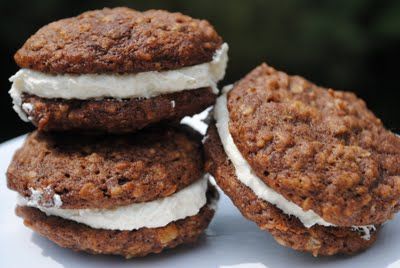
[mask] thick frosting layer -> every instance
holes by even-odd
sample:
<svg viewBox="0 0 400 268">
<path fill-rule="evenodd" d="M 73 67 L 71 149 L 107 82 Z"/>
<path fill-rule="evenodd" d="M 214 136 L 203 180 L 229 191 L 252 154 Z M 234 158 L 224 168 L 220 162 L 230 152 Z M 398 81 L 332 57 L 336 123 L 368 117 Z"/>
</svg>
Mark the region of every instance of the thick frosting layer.
<svg viewBox="0 0 400 268">
<path fill-rule="evenodd" d="M 41 199 L 41 191 L 31 190 L 31 197 L 27 199 L 20 196 L 18 202 L 19 205 L 34 207 L 49 215 L 57 216 L 62 218 L 84 224 L 97 229 L 120 230 L 136 230 L 144 227 L 151 228 L 155 228 L 164 226 L 171 222 L 186 218 L 197 214 L 200 210 L 207 202 L 206 194 L 208 183 L 208 175 L 180 191 L 170 196 L 149 202 L 133 204 L 112 209 L 61 209 L 62 202 L 59 198 L 53 197 L 53 204 L 47 205 L 39 204 Z"/>
<path fill-rule="evenodd" d="M 218 92 L 216 83 L 224 77 L 228 59 L 228 46 L 225 42 L 218 51 L 216 51 L 211 62 L 201 64 L 182 68 L 181 69 L 159 72 L 155 71 L 132 74 L 84 74 L 80 75 L 62 74 L 58 75 L 48 74 L 28 69 L 22 69 L 9 79 L 13 83 L 9 93 L 13 100 L 14 108 L 24 121 L 28 121 L 22 107 L 21 93 L 26 93 L 45 98 L 80 99 L 99 99 L 107 97 L 122 99 L 127 98 L 148 98 L 164 94 L 206 87 L 211 87 L 216 95 Z"/>
<path fill-rule="evenodd" d="M 304 211 L 300 206 L 288 200 L 283 196 L 268 186 L 253 172 L 251 167 L 241 154 L 234 141 L 229 131 L 229 112 L 227 106 L 227 94 L 232 87 L 228 86 L 224 88 L 223 93 L 217 100 L 214 110 L 214 116 L 216 121 L 216 125 L 222 144 L 227 155 L 235 168 L 236 175 L 239 181 L 248 187 L 260 198 L 274 205 L 283 211 L 285 214 L 295 216 L 302 222 L 305 227 L 309 228 L 316 224 L 324 226 L 335 226 L 335 225 L 326 221 L 313 211 L 311 210 Z M 370 238 L 370 231 L 376 228 L 372 225 L 367 226 L 362 226 L 358 227 L 354 226 L 352 230 L 363 232 L 362 238 L 369 240 Z"/>
</svg>

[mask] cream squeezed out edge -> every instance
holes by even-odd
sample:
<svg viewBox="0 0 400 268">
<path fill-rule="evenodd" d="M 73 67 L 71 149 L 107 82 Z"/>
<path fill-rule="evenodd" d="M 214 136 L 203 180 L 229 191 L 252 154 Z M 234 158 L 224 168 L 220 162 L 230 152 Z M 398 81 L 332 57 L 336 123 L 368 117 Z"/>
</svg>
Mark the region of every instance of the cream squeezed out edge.
<svg viewBox="0 0 400 268">
<path fill-rule="evenodd" d="M 126 230 L 130 231 L 139 229 L 144 227 L 151 228 L 163 227 L 171 222 L 186 218 L 197 214 L 203 206 L 207 205 L 207 200 L 206 193 L 208 185 L 208 175 L 205 175 L 203 178 L 170 196 L 152 201 L 148 202 L 131 204 L 130 205 L 117 207 L 113 209 L 61 209 L 62 201 L 59 195 L 55 194 L 51 202 L 46 204 L 42 204 L 43 191 L 31 189 L 31 195 L 28 199 L 18 195 L 18 205 L 33 207 L 38 209 L 50 216 L 56 216 L 83 224 L 96 229 L 121 230 Z M 209 206 L 211 209 L 216 210 L 216 200 L 212 200 Z"/>
<path fill-rule="evenodd" d="M 283 213 L 297 217 L 307 229 L 316 224 L 328 227 L 337 225 L 335 225 L 326 221 L 313 211 L 311 210 L 304 211 L 300 206 L 288 200 L 283 196 L 269 187 L 253 172 L 251 167 L 241 154 L 234 141 L 229 131 L 229 112 L 227 108 L 227 94 L 232 88 L 232 86 L 228 86 L 223 89 L 223 94 L 217 99 L 214 111 L 214 117 L 216 121 L 216 125 L 224 150 L 234 166 L 236 175 L 239 181 L 251 189 L 256 195 L 258 197 L 274 205 L 283 211 Z M 370 233 L 376 229 L 374 225 L 369 225 L 365 226 L 352 226 L 352 230 L 362 233 L 362 238 L 366 240 L 370 240 Z"/>
<path fill-rule="evenodd" d="M 224 77 L 228 59 L 228 46 L 225 42 L 215 53 L 211 62 L 196 65 L 173 70 L 157 72 L 157 71 L 142 72 L 134 74 L 80 74 L 82 75 L 63 74 L 57 75 L 44 73 L 28 69 L 21 69 L 14 75 L 10 79 L 12 86 L 9 92 L 13 100 L 13 108 L 20 116 L 25 121 L 29 121 L 27 107 L 23 107 L 22 98 L 22 94 L 26 93 L 45 98 L 78 99 L 82 100 L 89 99 L 116 98 L 116 99 L 139 98 L 149 98 L 164 94 L 207 87 L 211 87 L 214 93 L 218 94 L 217 83 Z"/>
</svg>

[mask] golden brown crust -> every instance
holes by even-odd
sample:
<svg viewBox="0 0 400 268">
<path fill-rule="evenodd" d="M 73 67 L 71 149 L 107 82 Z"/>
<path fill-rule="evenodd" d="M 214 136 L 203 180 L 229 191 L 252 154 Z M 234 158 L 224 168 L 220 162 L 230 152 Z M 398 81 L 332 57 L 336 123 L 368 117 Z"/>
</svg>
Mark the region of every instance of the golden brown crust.
<svg viewBox="0 0 400 268">
<path fill-rule="evenodd" d="M 228 96 L 228 106 L 230 117 L 230 132 L 240 152 L 249 163 L 256 174 L 269 186 L 306 210 L 311 209 L 327 221 L 342 226 L 377 224 L 388 221 L 398 209 L 400 197 L 400 138 L 384 128 L 381 122 L 366 106 L 364 102 L 351 93 L 323 89 L 298 76 L 289 76 L 264 64 L 255 69 L 233 87 Z"/>
<path fill-rule="evenodd" d="M 141 12 L 123 7 L 118 8 L 89 11 L 78 16 L 57 21 L 43 27 L 26 41 L 22 48 L 15 55 L 15 61 L 22 68 L 28 68 L 47 73 L 73 73 L 77 74 L 88 73 L 134 73 L 148 71 L 157 71 L 175 69 L 211 61 L 214 53 L 222 44 L 222 39 L 207 21 L 194 19 L 179 13 L 171 13 L 160 10 L 152 10 Z"/>
<path fill-rule="evenodd" d="M 203 176 L 203 157 L 201 139 L 183 128 L 172 128 L 164 127 L 144 130 L 134 135 L 106 136 L 95 136 L 75 135 L 67 133 L 41 133 L 36 131 L 29 135 L 23 147 L 16 152 L 7 172 L 7 182 L 10 189 L 17 191 L 24 196 L 31 196 L 31 189 L 44 191 L 43 203 L 51 202 L 53 194 L 60 195 L 64 208 L 107 208 L 141 202 L 145 202 L 169 196 L 199 179 Z"/>
<path fill-rule="evenodd" d="M 353 254 L 367 248 L 373 244 L 377 237 L 377 231 L 373 232 L 370 240 L 365 240 L 356 232 L 344 227 L 325 227 L 316 225 L 308 229 L 296 218 L 287 215 L 273 205 L 265 201 L 260 199 L 247 187 L 237 179 L 234 168 L 232 164 L 227 157 L 224 151 L 215 126 L 214 125 L 209 128 L 205 144 L 206 158 L 206 168 L 215 178 L 218 185 L 231 199 L 235 205 L 247 219 L 255 222 L 261 229 L 269 231 L 278 243 L 296 250 L 310 252 L 315 256 L 320 255 L 332 255 L 341 253 L 348 254 Z"/>
<path fill-rule="evenodd" d="M 99 132 L 118 133 L 135 132 L 147 126 L 162 122 L 173 122 L 178 121 L 185 116 L 190 116 L 198 113 L 210 106 L 214 104 L 216 96 L 209 87 L 200 89 L 190 90 L 169 94 L 162 95 L 147 99 L 139 98 L 119 100 L 115 99 L 92 100 L 74 100 L 48 99 L 30 95 L 23 96 L 23 103 L 27 103 L 31 104 L 33 108 L 28 113 L 28 115 L 34 125 L 41 131 L 78 131 Z"/>
<path fill-rule="evenodd" d="M 16 210 L 17 215 L 24 219 L 24 224 L 31 229 L 62 247 L 73 249 L 75 251 L 84 251 L 94 254 L 106 254 L 121 255 L 127 258 L 143 256 L 153 253 L 158 253 L 167 248 L 173 248 L 184 243 L 191 243 L 195 242 L 201 233 L 206 229 L 214 214 L 214 210 L 210 209 L 206 204 L 197 215 L 173 222 L 163 227 L 157 228 L 143 228 L 133 231 L 117 231 L 101 229 L 94 229 L 85 225 L 53 216 L 49 216 L 37 209 L 24 206 L 18 206 Z"/>
</svg>

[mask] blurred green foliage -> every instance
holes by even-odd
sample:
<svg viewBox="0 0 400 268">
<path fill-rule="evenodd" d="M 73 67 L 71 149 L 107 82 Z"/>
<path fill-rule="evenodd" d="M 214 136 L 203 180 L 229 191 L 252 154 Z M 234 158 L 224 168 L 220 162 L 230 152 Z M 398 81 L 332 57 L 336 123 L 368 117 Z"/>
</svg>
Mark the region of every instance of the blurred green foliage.
<svg viewBox="0 0 400 268">
<path fill-rule="evenodd" d="M 331 1 L 259 0 L 232 0 L 228 1 L 206 0 L 191 1 L 187 0 L 116 0 L 112 1 L 96 0 L 77 1 L 65 0 L 21 0 L 7 1 L 1 0 L 0 30 L 2 55 L 8 68 L 2 79 L 3 87 L 8 88 L 7 78 L 18 68 L 12 63 L 12 55 L 25 39 L 43 25 L 57 19 L 76 15 L 86 10 L 115 6 L 127 6 L 141 10 L 154 8 L 185 13 L 194 17 L 208 19 L 230 45 L 230 61 L 227 75 L 224 83 L 230 83 L 238 79 L 263 61 L 279 69 L 304 76 L 318 84 L 340 89 L 352 90 L 367 100 L 369 107 L 384 118 L 384 122 L 391 128 L 400 128 L 400 120 L 397 115 L 398 101 L 400 95 L 397 84 L 397 63 L 399 59 L 398 51 L 400 47 L 400 1 L 348 0 Z"/>
</svg>

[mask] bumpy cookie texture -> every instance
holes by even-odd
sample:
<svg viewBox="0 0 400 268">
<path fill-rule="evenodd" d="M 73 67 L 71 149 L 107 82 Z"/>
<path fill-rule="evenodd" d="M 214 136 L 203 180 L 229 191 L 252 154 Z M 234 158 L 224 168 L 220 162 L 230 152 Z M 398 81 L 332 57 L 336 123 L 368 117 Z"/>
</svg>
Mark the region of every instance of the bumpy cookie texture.
<svg viewBox="0 0 400 268">
<path fill-rule="evenodd" d="M 279 244 L 301 251 L 310 252 L 315 256 L 319 255 L 352 254 L 364 250 L 373 244 L 377 237 L 377 231 L 372 233 L 370 240 L 364 240 L 359 233 L 353 231 L 349 228 L 341 227 L 325 227 L 316 225 L 308 229 L 296 218 L 287 215 L 273 205 L 265 201 L 260 199 L 247 187 L 238 180 L 236 176 L 234 167 L 227 157 L 224 151 L 215 126 L 211 126 L 207 134 L 208 137 L 205 143 L 206 159 L 206 168 L 215 178 L 218 184 L 221 188 L 231 199 L 245 217 L 250 220 L 255 222 L 261 229 L 269 231 Z"/>
<path fill-rule="evenodd" d="M 228 95 L 228 108 L 230 116 L 229 129 L 237 147 L 259 177 L 269 186 L 306 210 L 312 209 L 325 220 L 340 226 L 378 224 L 390 219 L 399 208 L 400 192 L 400 138 L 384 128 L 381 122 L 366 106 L 364 102 L 351 93 L 320 88 L 298 76 L 289 76 L 264 64 L 255 69 L 235 85 Z"/>
<path fill-rule="evenodd" d="M 185 116 L 190 116 L 200 112 L 214 104 L 216 96 L 213 93 L 210 88 L 201 88 L 203 89 L 190 90 L 169 94 L 162 95 L 147 99 L 141 98 L 119 100 L 115 99 L 89 100 L 72 100 L 48 99 L 30 95 L 23 95 L 23 103 L 31 104 L 32 108 L 27 113 L 32 122 L 40 131 L 85 131 L 117 133 L 130 132 L 134 132 L 150 125 L 161 122 L 177 122 Z"/>
<path fill-rule="evenodd" d="M 62 202 L 62 208 L 110 208 L 134 203 L 150 201 L 171 195 L 199 179 L 203 176 L 203 158 L 200 138 L 187 130 L 166 128 L 148 129 L 134 135 L 108 136 L 90 136 L 74 135 L 66 133 L 48 134 L 35 132 L 28 137 L 23 147 L 16 152 L 7 172 L 7 179 L 8 187 L 28 198 L 31 194 L 31 189 L 43 191 L 43 204 L 50 203 L 54 194 L 60 195 Z"/>
<path fill-rule="evenodd" d="M 15 61 L 21 68 L 28 68 L 47 73 L 104 73 L 108 72 L 119 73 L 134 73 L 148 71 L 158 71 L 175 69 L 211 61 L 214 53 L 222 44 L 222 39 L 207 21 L 194 19 L 179 13 L 171 13 L 159 10 L 152 10 L 141 12 L 122 7 L 120 8 L 97 10 L 86 12 L 78 16 L 57 21 L 45 26 L 27 40 L 23 46 L 15 55 Z"/>
<path fill-rule="evenodd" d="M 201 233 L 206 229 L 214 214 L 215 211 L 206 206 L 202 208 L 198 214 L 184 219 L 173 222 L 163 227 L 155 228 L 144 228 L 134 231 L 118 231 L 99 229 L 93 229 L 85 225 L 53 216 L 49 216 L 37 209 L 28 207 L 23 207 L 19 206 L 16 210 L 17 215 L 24 218 L 24 224 L 35 231 L 59 245 L 59 246 L 72 249 L 76 251 L 84 251 L 94 254 L 106 254 L 121 255 L 127 258 L 138 257 L 147 255 L 151 253 L 158 253 L 167 248 L 173 248 L 184 243 L 192 243 L 196 241 Z"/>
</svg>

